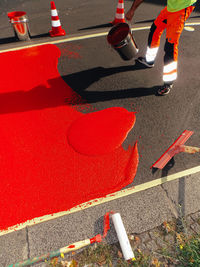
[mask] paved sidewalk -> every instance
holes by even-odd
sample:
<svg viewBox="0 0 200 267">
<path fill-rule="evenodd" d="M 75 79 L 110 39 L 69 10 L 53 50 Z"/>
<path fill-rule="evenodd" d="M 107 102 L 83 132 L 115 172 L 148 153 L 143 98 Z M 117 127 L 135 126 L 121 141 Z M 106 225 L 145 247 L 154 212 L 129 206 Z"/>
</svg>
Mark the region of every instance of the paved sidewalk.
<svg viewBox="0 0 200 267">
<path fill-rule="evenodd" d="M 196 212 L 183 217 L 180 216 L 178 219 L 174 218 L 168 222 L 164 221 L 161 225 L 147 231 L 140 233 L 133 233 L 128 235 L 133 251 L 135 255 L 139 253 L 145 260 L 149 255 L 148 261 L 155 263 L 150 266 L 159 266 L 172 267 L 177 265 L 173 262 L 173 258 L 163 256 L 163 251 L 170 253 L 176 250 L 179 241 L 178 237 L 181 238 L 183 232 L 185 237 L 190 238 L 193 236 L 200 235 L 200 210 Z M 114 243 L 111 247 L 106 248 L 106 241 L 102 256 L 97 256 L 98 262 L 85 265 L 85 267 L 98 267 L 100 266 L 105 267 L 126 266 L 124 262 L 123 255 L 121 251 L 119 243 Z M 65 259 L 58 258 L 52 259 L 52 263 L 58 261 L 57 266 L 59 262 L 63 267 L 71 266 L 69 265 L 74 261 L 79 264 L 80 256 L 84 253 L 79 251 L 73 253 L 69 253 L 65 255 Z M 106 260 L 106 254 L 109 253 L 109 248 L 113 250 L 109 254 L 114 254 L 113 260 L 112 261 L 112 265 L 105 264 Z M 99 245 L 95 244 L 95 245 L 85 248 L 85 252 L 91 253 L 97 249 Z M 50 266 L 50 263 L 43 263 L 35 266 L 46 267 Z M 88 256 L 89 258 L 94 260 L 95 258 L 91 256 Z M 144 263 L 141 263 L 141 267 L 145 265 Z M 94 253 L 95 256 L 98 252 Z"/>
<path fill-rule="evenodd" d="M 5 267 L 11 264 L 47 253 L 78 241 L 93 237 L 94 235 L 103 233 L 103 218 L 106 212 L 113 210 L 120 213 L 126 230 L 129 235 L 132 234 L 139 237 L 138 247 L 146 251 L 153 248 L 157 248 L 159 244 L 154 234 L 156 230 L 164 221 L 168 222 L 180 215 L 186 217 L 188 222 L 190 222 L 190 232 L 199 231 L 200 199 L 200 178 L 198 174 L 171 181 L 159 186 L 142 191 L 120 199 L 91 208 L 72 214 L 67 215 L 56 219 L 20 230 L 0 237 L 0 266 Z M 114 228 L 112 225 L 105 240 L 106 243 L 112 244 L 118 242 Z M 40 263 L 32 266 L 41 267 L 45 267 L 46 263 Z M 180 206 L 181 204 L 181 214 L 179 214 Z"/>
<path fill-rule="evenodd" d="M 188 236 L 192 236 L 198 234 L 200 234 L 200 209 L 199 211 L 178 219 L 172 218 L 174 219 L 170 222 L 163 222 L 163 224 L 148 231 L 138 234 L 133 234 L 133 240 L 132 244 L 135 249 L 135 250 L 139 250 L 143 253 L 147 255 L 160 250 L 163 249 L 170 249 L 170 248 L 174 243 L 175 245 L 176 237 L 172 232 L 178 228 L 176 227 L 180 227 L 181 231 L 185 233 Z"/>
</svg>

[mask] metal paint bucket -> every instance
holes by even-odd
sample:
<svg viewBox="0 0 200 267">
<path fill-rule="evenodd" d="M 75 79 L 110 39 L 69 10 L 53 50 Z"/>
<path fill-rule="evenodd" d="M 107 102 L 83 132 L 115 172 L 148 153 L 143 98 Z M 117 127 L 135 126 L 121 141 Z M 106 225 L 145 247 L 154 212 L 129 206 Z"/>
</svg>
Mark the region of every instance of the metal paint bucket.
<svg viewBox="0 0 200 267">
<path fill-rule="evenodd" d="M 15 35 L 15 37 L 19 40 L 23 41 L 30 40 L 29 28 L 28 23 L 28 19 L 26 15 L 26 12 L 22 11 L 15 11 L 7 14 L 9 19 L 10 19 L 10 23 L 12 24 Z"/>
<path fill-rule="evenodd" d="M 112 27 L 107 36 L 107 40 L 110 45 L 117 51 L 123 60 L 129 60 L 136 56 L 139 50 L 134 39 L 134 38 L 131 33 L 131 30 L 128 24 L 126 23 L 120 23 Z"/>
</svg>

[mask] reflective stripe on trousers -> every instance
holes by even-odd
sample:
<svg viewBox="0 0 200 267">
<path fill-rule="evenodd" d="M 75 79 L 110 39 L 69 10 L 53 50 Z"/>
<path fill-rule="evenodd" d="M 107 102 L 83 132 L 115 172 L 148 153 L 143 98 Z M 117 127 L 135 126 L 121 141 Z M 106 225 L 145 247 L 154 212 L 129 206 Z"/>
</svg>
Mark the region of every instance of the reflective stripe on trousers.
<svg viewBox="0 0 200 267">
<path fill-rule="evenodd" d="M 195 7 L 191 6 L 176 12 L 168 12 L 166 7 L 162 10 L 156 19 L 153 23 L 151 27 L 148 39 L 148 45 L 146 53 L 146 61 L 150 63 L 154 62 L 157 54 L 160 43 L 160 39 L 163 32 L 166 28 L 166 36 L 165 49 L 164 47 L 165 53 L 164 59 L 163 80 L 165 82 L 173 82 L 177 77 L 177 71 L 178 49 L 179 39 L 184 27 L 185 22 L 190 15 L 194 8 Z"/>
<path fill-rule="evenodd" d="M 146 61 L 149 63 L 155 62 L 153 61 L 155 60 L 158 50 L 159 47 L 151 48 L 149 46 L 147 47 L 146 56 Z"/>
<path fill-rule="evenodd" d="M 163 72 L 163 81 L 166 83 L 170 83 L 174 81 L 175 79 L 176 81 L 177 75 L 177 61 L 174 61 L 168 64 L 164 65 Z"/>
</svg>

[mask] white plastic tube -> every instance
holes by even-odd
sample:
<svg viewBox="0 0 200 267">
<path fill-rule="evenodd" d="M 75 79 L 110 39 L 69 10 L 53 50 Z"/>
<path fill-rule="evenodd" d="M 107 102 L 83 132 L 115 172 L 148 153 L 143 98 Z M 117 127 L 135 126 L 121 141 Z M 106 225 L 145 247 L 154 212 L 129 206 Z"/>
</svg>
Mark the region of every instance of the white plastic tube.
<svg viewBox="0 0 200 267">
<path fill-rule="evenodd" d="M 114 213 L 112 216 L 112 218 L 115 229 L 121 248 L 123 255 L 125 259 L 125 260 L 129 260 L 134 258 L 134 254 L 131 247 L 127 234 L 122 221 L 121 217 L 119 213 Z"/>
</svg>

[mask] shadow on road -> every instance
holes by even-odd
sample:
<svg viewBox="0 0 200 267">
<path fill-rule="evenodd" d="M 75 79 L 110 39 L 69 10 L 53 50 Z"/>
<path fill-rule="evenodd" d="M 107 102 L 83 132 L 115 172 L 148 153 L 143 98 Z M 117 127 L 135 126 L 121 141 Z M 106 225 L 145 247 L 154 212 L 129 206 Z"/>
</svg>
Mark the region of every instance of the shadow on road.
<svg viewBox="0 0 200 267">
<path fill-rule="evenodd" d="M 6 44 L 18 42 L 17 43 L 22 42 L 21 40 L 20 42 L 17 36 L 12 36 L 14 37 L 1 38 L 0 41 L 0 45 L 4 45 Z M 38 39 L 46 37 L 50 36 L 49 35 L 49 33 L 43 33 L 45 34 L 33 35 L 30 34 L 30 38 L 33 39 L 37 39 L 38 37 Z M 26 42 L 27 42 L 27 40 L 23 41 Z"/>
<path fill-rule="evenodd" d="M 88 27 L 84 28 L 77 29 L 80 31 L 84 30 L 97 29 L 108 27 L 112 27 L 113 26 L 112 23 L 105 23 L 107 24 L 102 24 Z"/>
<path fill-rule="evenodd" d="M 113 75 L 117 73 L 129 71 L 133 71 L 145 68 L 140 64 L 136 62 L 135 65 L 116 67 L 110 68 L 98 67 L 86 70 L 68 75 L 62 77 L 66 83 L 88 103 L 94 103 L 102 101 L 106 101 L 114 99 L 120 99 L 127 98 L 140 97 L 150 95 L 155 95 L 157 91 L 158 86 L 147 88 L 134 88 L 112 91 L 108 91 L 105 87 L 104 91 L 86 91 L 86 89 L 94 83 L 108 76 Z"/>
<path fill-rule="evenodd" d="M 75 73 L 62 77 L 59 76 L 53 79 L 46 80 L 34 87 L 29 89 L 27 84 L 22 82 L 21 88 L 19 84 L 17 85 L 22 89 L 10 92 L 5 91 L 0 93 L 0 114 L 30 111 L 67 105 L 80 105 L 84 103 L 92 103 L 117 99 L 139 97 L 156 94 L 158 86 L 156 86 L 149 88 L 134 88 L 111 91 L 103 90 L 105 91 L 85 91 L 90 85 L 105 77 L 116 73 L 136 70 L 141 68 L 137 63 L 136 65 L 107 68 L 99 67 Z M 15 88 L 15 82 L 10 79 L 9 86 Z M 5 83 L 1 85 L 6 90 L 7 86 Z"/>
<path fill-rule="evenodd" d="M 113 91 L 92 92 L 84 92 L 81 94 L 82 98 L 87 102 L 85 103 L 94 103 L 99 102 L 112 100 L 117 99 L 130 98 L 146 96 L 151 95 L 156 95 L 157 89 L 158 91 L 159 86 L 153 86 L 155 87 L 147 88 L 133 88 L 121 90 Z M 69 104 L 71 104 L 66 101 L 66 103 Z"/>
<path fill-rule="evenodd" d="M 167 176 L 169 171 L 174 167 L 175 163 L 174 157 L 171 158 L 171 159 L 165 166 L 161 171 L 161 176 L 162 178 Z M 152 168 L 152 174 L 155 174 L 159 169 L 157 168 Z"/>
<path fill-rule="evenodd" d="M 154 19 L 150 19 L 152 20 L 147 20 L 137 21 L 133 24 L 141 24 L 146 23 L 150 23 L 150 26 L 152 22 L 153 24 Z"/>
<path fill-rule="evenodd" d="M 0 40 L 0 44 L 7 44 L 12 43 L 17 41 L 17 38 L 15 37 L 9 37 L 7 38 L 1 38 Z"/>
<path fill-rule="evenodd" d="M 33 39 L 45 37 L 49 37 L 50 36 L 49 33 L 45 33 L 37 35 L 32 35 L 30 34 L 31 39 Z"/>
</svg>

